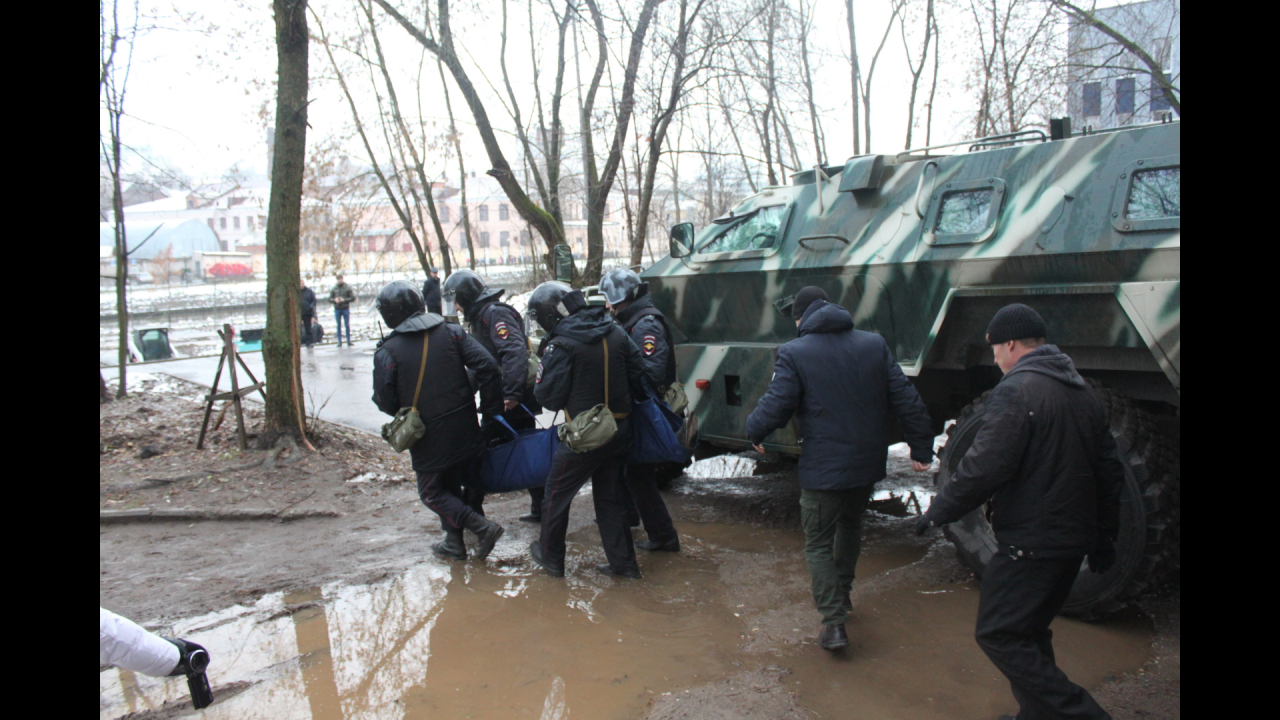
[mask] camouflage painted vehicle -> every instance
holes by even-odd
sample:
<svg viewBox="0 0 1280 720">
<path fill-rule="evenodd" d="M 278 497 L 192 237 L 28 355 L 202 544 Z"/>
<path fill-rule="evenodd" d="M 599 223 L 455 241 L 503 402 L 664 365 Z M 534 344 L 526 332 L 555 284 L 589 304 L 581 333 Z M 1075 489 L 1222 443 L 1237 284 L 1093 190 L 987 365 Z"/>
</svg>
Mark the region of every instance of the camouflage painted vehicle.
<svg viewBox="0 0 1280 720">
<path fill-rule="evenodd" d="M 671 254 L 643 272 L 656 302 L 679 332 L 677 352 L 680 377 L 698 416 L 703 440 L 726 449 L 746 449 L 745 420 L 769 384 L 778 345 L 796 337 L 793 321 L 775 309 L 806 285 L 817 285 L 851 311 L 859 328 L 881 333 L 920 392 L 940 433 L 945 421 L 955 417 L 936 482 L 945 484 L 980 426 L 982 399 L 1001 377 L 983 333 L 995 310 L 1016 300 L 1034 307 L 1048 322 L 1050 337 L 1103 392 L 1128 469 L 1117 564 L 1107 575 L 1083 573 L 1065 610 L 1081 615 L 1097 614 L 1123 603 L 1177 567 L 1180 364 L 1180 122 L 1062 138 L 1007 136 L 974 141 L 968 152 L 933 156 L 929 150 L 854 157 L 845 164 L 797 173 L 791 186 L 766 188 L 695 234 L 688 223 L 672 228 Z M 980 573 L 994 548 L 994 538 L 981 510 L 946 529 L 964 559 Z M 795 422 L 766 439 L 765 448 L 798 455 Z"/>
</svg>

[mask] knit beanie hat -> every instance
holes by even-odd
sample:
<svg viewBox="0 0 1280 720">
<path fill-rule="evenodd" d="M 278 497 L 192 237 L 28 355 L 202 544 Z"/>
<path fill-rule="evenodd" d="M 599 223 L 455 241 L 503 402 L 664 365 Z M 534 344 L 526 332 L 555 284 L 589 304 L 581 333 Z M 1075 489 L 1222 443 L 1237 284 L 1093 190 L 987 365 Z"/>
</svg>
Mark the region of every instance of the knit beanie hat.
<svg viewBox="0 0 1280 720">
<path fill-rule="evenodd" d="M 795 296 L 791 310 L 792 320 L 799 320 L 807 309 L 817 300 L 829 301 L 827 294 L 821 288 L 814 286 L 808 286 L 804 288 Z"/>
<path fill-rule="evenodd" d="M 1024 304 L 1016 303 L 1002 308 L 994 315 L 987 329 L 987 343 L 993 345 L 1015 340 L 1046 337 L 1047 332 L 1046 323 L 1036 311 Z"/>
</svg>

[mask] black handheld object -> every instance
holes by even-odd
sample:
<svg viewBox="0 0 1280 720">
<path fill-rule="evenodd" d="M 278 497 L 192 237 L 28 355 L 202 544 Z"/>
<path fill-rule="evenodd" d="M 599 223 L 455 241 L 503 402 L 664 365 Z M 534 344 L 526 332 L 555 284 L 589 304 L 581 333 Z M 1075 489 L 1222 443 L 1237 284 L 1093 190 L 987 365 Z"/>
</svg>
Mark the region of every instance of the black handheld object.
<svg viewBox="0 0 1280 720">
<path fill-rule="evenodd" d="M 202 646 L 183 639 L 165 638 L 180 650 L 180 660 L 169 676 L 185 674 L 194 709 L 202 709 L 212 704 L 214 700 L 210 685 L 205 672 L 210 662 L 208 651 Z"/>
</svg>

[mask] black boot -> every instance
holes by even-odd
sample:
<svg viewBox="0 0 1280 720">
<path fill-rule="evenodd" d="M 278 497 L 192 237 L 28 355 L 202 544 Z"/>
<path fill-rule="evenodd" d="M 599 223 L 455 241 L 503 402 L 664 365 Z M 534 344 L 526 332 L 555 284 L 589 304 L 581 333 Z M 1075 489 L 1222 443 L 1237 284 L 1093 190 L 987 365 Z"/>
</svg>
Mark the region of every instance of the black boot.
<svg viewBox="0 0 1280 720">
<path fill-rule="evenodd" d="M 445 528 L 445 537 L 443 541 L 435 543 L 431 546 L 434 553 L 441 556 L 459 560 L 467 560 L 467 554 L 464 542 L 463 530 L 461 528 L 455 529 L 451 529 Z"/>
<path fill-rule="evenodd" d="M 674 537 L 666 541 L 661 542 L 649 539 L 638 541 L 634 544 L 636 548 L 652 552 L 679 552 L 680 548 L 678 537 Z"/>
<path fill-rule="evenodd" d="M 483 560 L 489 555 L 498 540 L 505 533 L 504 528 L 496 523 L 490 521 L 478 513 L 473 512 L 466 521 L 465 527 L 471 530 L 477 535 L 478 541 L 475 554 L 478 559 Z"/>
<path fill-rule="evenodd" d="M 624 577 L 632 579 L 639 579 L 643 576 L 638 569 L 624 572 L 619 571 L 613 568 L 608 562 L 596 565 L 596 570 L 602 574 Z"/>
<path fill-rule="evenodd" d="M 849 642 L 845 627 L 842 623 L 838 625 L 827 625 L 823 626 L 818 638 L 819 645 L 824 649 L 832 651 L 847 647 Z"/>
<path fill-rule="evenodd" d="M 530 546 L 530 554 L 533 560 L 549 574 L 553 577 L 562 578 L 565 576 L 563 565 L 554 565 L 544 560 L 542 554 L 539 540 L 534 540 Z"/>
</svg>

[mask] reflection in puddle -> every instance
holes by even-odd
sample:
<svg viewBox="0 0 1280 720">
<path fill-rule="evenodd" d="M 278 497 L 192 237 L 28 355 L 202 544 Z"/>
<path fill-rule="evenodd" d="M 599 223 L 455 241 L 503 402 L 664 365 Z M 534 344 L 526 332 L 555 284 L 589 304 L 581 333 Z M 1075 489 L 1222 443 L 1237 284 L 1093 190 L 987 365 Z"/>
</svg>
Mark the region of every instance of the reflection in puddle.
<svg viewBox="0 0 1280 720">
<path fill-rule="evenodd" d="M 755 459 L 741 457 L 733 455 L 723 455 L 696 461 L 684 471 L 689 478 L 703 479 L 708 478 L 727 478 L 748 477 L 752 476 L 757 463 Z"/>
<path fill-rule="evenodd" d="M 969 583 L 940 587 L 908 583 L 858 595 L 850 631 L 855 647 L 837 661 L 812 643 L 816 617 L 809 602 L 801 539 L 797 532 L 712 523 L 683 523 L 681 553 L 643 555 L 644 581 L 600 577 L 589 568 L 601 559 L 594 528 L 570 533 L 566 580 L 548 578 L 528 563 L 424 563 L 388 580 L 368 585 L 333 585 L 263 596 L 258 602 L 180 621 L 160 633 L 188 638 L 209 648 L 213 661 L 208 674 L 219 702 L 199 713 L 192 712 L 184 678 L 151 678 L 108 667 L 100 673 L 100 718 L 109 719 L 170 704 L 168 717 L 324 719 L 521 718 L 532 720 L 642 717 L 652 699 L 777 661 L 791 669 L 791 691 L 824 717 L 847 717 L 850 706 L 866 710 L 865 717 L 968 717 L 975 708 L 1003 711 L 1008 688 L 971 640 L 977 592 Z M 1072 676 L 1095 683 L 1099 673 L 1124 672 L 1145 660 L 1147 629 L 1137 623 L 1114 629 L 1062 621 L 1054 625 L 1060 661 Z M 859 584 L 868 587 L 921 557 L 926 548 L 871 542 L 858 562 Z M 234 682 L 250 685 L 241 693 L 221 692 Z M 929 678 L 929 693 L 917 691 L 922 678 Z M 1109 660 L 1092 662 L 1101 647 Z"/>
</svg>

